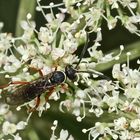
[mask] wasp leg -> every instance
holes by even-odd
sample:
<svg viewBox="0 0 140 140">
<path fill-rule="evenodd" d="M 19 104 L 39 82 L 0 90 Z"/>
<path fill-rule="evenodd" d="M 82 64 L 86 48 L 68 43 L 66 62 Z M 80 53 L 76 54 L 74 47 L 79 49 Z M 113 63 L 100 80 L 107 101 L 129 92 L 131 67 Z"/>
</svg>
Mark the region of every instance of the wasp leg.
<svg viewBox="0 0 140 140">
<path fill-rule="evenodd" d="M 1 85 L 0 88 L 1 89 L 8 87 L 10 84 L 3 84 L 5 85 Z"/>
<path fill-rule="evenodd" d="M 64 83 L 62 83 L 61 86 L 64 91 L 64 92 L 68 90 L 68 85 Z"/>
<path fill-rule="evenodd" d="M 53 92 L 55 88 L 56 87 L 52 87 L 47 94 L 45 98 L 45 99 L 47 103 L 49 98 Z M 62 87 L 64 91 L 67 91 L 68 89 L 67 85 L 63 83 L 64 84 L 61 84 Z"/>
<path fill-rule="evenodd" d="M 20 84 L 21 85 L 30 84 L 30 82 L 24 81 L 13 81 L 8 84 Z"/>
<path fill-rule="evenodd" d="M 13 84 L 17 84 L 21 85 L 30 84 L 30 82 L 24 81 L 12 81 L 7 84 L 0 86 L 0 89 L 8 87 L 8 86 Z"/>
<path fill-rule="evenodd" d="M 50 97 L 54 90 L 54 87 L 52 87 L 47 94 L 45 98 L 46 102 L 48 102 L 49 97 Z"/>
<path fill-rule="evenodd" d="M 29 66 L 29 68 L 33 70 L 34 71 L 38 72 L 41 77 L 43 77 L 44 76 L 41 70 L 42 69 L 38 69 L 34 67 Z"/>
<path fill-rule="evenodd" d="M 57 66 L 55 66 L 55 71 L 57 71 Z"/>
<path fill-rule="evenodd" d="M 36 97 L 36 100 L 35 107 L 29 109 L 28 112 L 32 112 L 36 111 L 36 110 L 38 107 L 40 103 L 40 95 Z"/>
</svg>

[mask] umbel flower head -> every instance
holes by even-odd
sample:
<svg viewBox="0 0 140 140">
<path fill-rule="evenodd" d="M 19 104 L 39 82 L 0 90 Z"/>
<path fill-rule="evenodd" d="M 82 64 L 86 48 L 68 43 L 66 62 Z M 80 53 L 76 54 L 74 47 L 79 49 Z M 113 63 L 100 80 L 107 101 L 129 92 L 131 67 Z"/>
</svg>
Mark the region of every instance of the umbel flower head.
<svg viewBox="0 0 140 140">
<path fill-rule="evenodd" d="M 32 112 L 35 108 L 40 118 L 43 112 L 49 110 L 51 106 L 49 101 L 53 100 L 54 103 L 59 100 L 59 110 L 62 112 L 68 112 L 74 115 L 79 123 L 90 116 L 92 120 L 98 120 L 89 128 L 82 128 L 83 133 L 88 133 L 88 139 L 101 139 L 120 139 L 124 140 L 133 139 L 140 139 L 140 135 L 138 132 L 140 129 L 140 122 L 139 117 L 140 111 L 139 107 L 140 93 L 140 74 L 139 69 L 132 70 L 129 66 L 129 57 L 132 53 L 127 52 L 127 64 L 115 64 L 112 71 L 112 79 L 99 72 L 94 70 L 97 65 L 102 64 L 102 65 L 113 60 L 118 60 L 124 48 L 123 45 L 120 45 L 120 52 L 115 55 L 112 53 L 104 55 L 100 49 L 99 51 L 100 42 L 102 39 L 101 24 L 103 19 L 106 20 L 109 30 L 115 28 L 118 21 L 122 23 L 125 28 L 139 36 L 139 30 L 137 26 L 139 22 L 139 13 L 135 13 L 138 3 L 139 2 L 130 0 L 118 0 L 98 1 L 92 0 L 78 1 L 71 1 L 65 0 L 62 4 L 55 5 L 51 2 L 49 6 L 40 6 L 40 0 L 36 0 L 38 5 L 36 9 L 42 13 L 47 23 L 38 30 L 37 31 L 35 23 L 31 21 L 32 16 L 29 12 L 27 15 L 27 20 L 22 22 L 21 25 L 24 31 L 22 36 L 15 38 L 11 34 L 3 33 L 0 34 L 0 73 L 6 81 L 2 86 L 1 92 L 2 97 L 6 98 L 7 103 L 16 104 L 16 112 L 20 112 L 23 108 L 27 108 L 28 116 L 24 121 L 19 119 L 11 109 L 9 105 L 1 103 L 0 108 L 0 114 L 2 118 L 0 122 L 2 125 L 2 134 L 0 134 L 0 138 L 4 138 L 8 135 L 12 136 L 14 140 L 21 140 L 22 138 L 18 131 L 25 129 L 27 125 L 30 125 L 30 119 L 34 112 Z M 57 121 L 53 122 L 51 140 L 72 140 L 75 138 L 66 130 L 62 129 L 59 136 L 56 136 L 55 131 L 58 125 Z M 65 78 L 62 82 L 58 83 L 59 77 L 51 78 L 55 72 L 61 72 Z M 85 44 L 79 58 L 75 53 L 81 44 Z M 65 5 L 65 8 L 58 8 L 60 13 L 54 14 L 52 9 L 56 7 Z M 71 22 L 66 21 L 65 17 L 68 13 L 73 18 Z M 96 34 L 96 37 L 90 39 L 87 35 L 93 32 Z M 67 75 L 66 66 L 70 66 L 71 70 L 69 76 Z M 45 14 L 44 8 L 50 9 L 50 13 Z M 88 57 L 83 57 L 86 50 L 88 53 Z M 89 40 L 90 41 L 94 42 L 93 45 L 88 45 Z M 116 10 L 116 15 L 112 14 L 112 10 Z M 128 16 L 125 12 L 126 8 L 128 11 Z M 61 98 L 61 94 L 65 95 L 63 99 Z M 73 79 L 71 78 L 73 73 L 75 74 Z M 28 93 L 30 93 L 31 99 Z"/>
</svg>

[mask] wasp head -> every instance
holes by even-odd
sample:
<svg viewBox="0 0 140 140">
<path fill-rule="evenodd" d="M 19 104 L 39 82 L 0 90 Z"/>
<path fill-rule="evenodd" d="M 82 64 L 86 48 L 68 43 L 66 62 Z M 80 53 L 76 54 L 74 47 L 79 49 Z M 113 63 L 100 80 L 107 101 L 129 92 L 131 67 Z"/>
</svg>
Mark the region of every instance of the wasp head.
<svg viewBox="0 0 140 140">
<path fill-rule="evenodd" d="M 67 77 L 71 80 L 75 80 L 76 78 L 76 71 L 71 65 L 67 65 L 65 68 L 65 73 Z"/>
</svg>

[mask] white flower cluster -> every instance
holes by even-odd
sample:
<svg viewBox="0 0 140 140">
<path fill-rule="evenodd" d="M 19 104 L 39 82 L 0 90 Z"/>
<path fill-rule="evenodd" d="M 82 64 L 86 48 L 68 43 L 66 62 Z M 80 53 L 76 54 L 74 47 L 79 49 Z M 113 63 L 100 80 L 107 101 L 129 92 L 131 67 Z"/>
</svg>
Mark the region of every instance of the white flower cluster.
<svg viewBox="0 0 140 140">
<path fill-rule="evenodd" d="M 128 139 L 139 140 L 140 138 L 140 134 L 138 133 L 137 133 L 140 129 L 140 119 L 135 119 L 130 122 L 124 117 L 120 117 L 120 118 L 114 120 L 114 122 L 110 123 L 104 123 L 96 122 L 94 127 L 87 129 L 82 129 L 83 133 L 85 133 L 89 131 L 89 140 L 91 139 L 91 137 L 95 140 L 98 138 L 99 140 L 103 140 L 103 138 L 110 138 L 114 140 L 120 139 L 123 140 L 130 140 Z M 100 138 L 100 135 L 104 135 L 102 136 Z"/>
<path fill-rule="evenodd" d="M 60 135 L 58 138 L 55 134 L 55 130 L 56 130 L 58 125 L 58 121 L 56 119 L 53 123 L 53 126 L 51 128 L 53 132 L 52 133 L 50 140 L 74 140 L 73 136 L 71 135 L 69 135 L 68 131 L 63 129 L 60 131 Z"/>
<path fill-rule="evenodd" d="M 66 65 L 71 65 L 75 67 L 79 60 L 79 59 L 74 53 L 82 43 L 85 43 L 87 39 L 87 33 L 95 32 L 97 36 L 92 46 L 89 46 L 87 50 L 89 54 L 89 58 L 83 58 L 78 66 L 77 73 L 77 78 L 75 82 L 72 82 L 67 78 L 65 82 L 65 88 L 59 85 L 55 89 L 52 94 L 48 99 L 52 99 L 55 101 L 60 99 L 60 93 L 66 93 L 66 99 L 60 102 L 60 111 L 65 112 L 65 108 L 76 116 L 77 121 L 80 122 L 85 118 L 90 116 L 94 119 L 98 119 L 94 126 L 88 129 L 83 129 L 83 133 L 89 132 L 88 140 L 92 139 L 94 140 L 98 138 L 100 140 L 108 138 L 126 140 L 131 139 L 138 140 L 140 136 L 137 132 L 140 131 L 140 110 L 139 106 L 140 96 L 140 69 L 131 70 L 129 66 L 129 57 L 130 53 L 127 53 L 128 60 L 127 64 L 122 65 L 118 64 L 114 65 L 112 73 L 114 80 L 112 80 L 108 77 L 94 70 L 97 64 L 104 64 L 112 60 L 118 60 L 124 48 L 122 44 L 120 47 L 120 52 L 118 55 L 110 54 L 104 55 L 102 51 L 97 49 L 102 39 L 101 28 L 102 19 L 106 19 L 109 30 L 114 29 L 119 19 L 124 26 L 132 33 L 134 33 L 140 36 L 139 30 L 137 26 L 140 21 L 140 17 L 139 13 L 133 12 L 137 9 L 138 2 L 133 0 L 97 0 L 99 1 L 92 0 L 70 1 L 66 0 L 61 4 L 55 5 L 52 3 L 46 7 L 40 5 L 40 0 L 36 0 L 38 5 L 36 9 L 41 12 L 46 20 L 46 24 L 37 31 L 35 23 L 30 21 L 31 17 L 31 13 L 27 14 L 27 21 L 22 22 L 22 28 L 25 30 L 22 36 L 15 38 L 10 35 L 12 34 L 2 33 L 0 35 L 0 74 L 3 74 L 5 80 L 14 82 L 15 81 L 24 81 L 31 82 L 39 77 L 38 72 L 34 72 L 35 69 L 40 69 L 44 76 L 57 70 L 65 71 Z M 9 110 L 9 106 L 5 104 L 0 104 L 0 114 L 3 119 L 0 123 L 2 124 L 2 134 L 0 134 L 0 139 L 8 135 L 12 136 L 15 140 L 19 140 L 23 139 L 19 135 L 18 131 L 24 129 L 28 123 L 28 121 L 32 114 L 30 113 L 26 121 L 21 121 L 17 123 L 7 117 Z M 57 126 L 57 121 L 54 121 L 54 125 L 52 128 L 53 134 L 52 132 L 51 140 L 74 140 L 73 136 L 68 134 L 68 131 L 62 129 L 59 137 L 54 134 Z M 40 103 L 37 110 L 41 118 L 42 112 L 50 108 L 50 105 L 44 98 L 43 92 L 40 99 Z M 20 111 L 22 106 L 34 108 L 36 100 L 32 100 L 32 101 L 21 105 L 17 107 L 17 111 Z M 16 85 L 7 84 L 10 86 L 4 86 L 8 92 L 14 93 Z M 53 13 L 53 8 L 59 6 L 63 5 L 64 3 L 66 8 L 59 8 L 60 13 L 56 14 Z M 65 16 L 68 12 L 74 20 L 70 23 L 65 20 Z M 47 14 L 44 13 L 44 8 L 49 8 L 51 12 Z M 116 14 L 114 17 L 111 10 L 116 10 Z M 105 117 L 105 120 L 100 120 L 101 117 Z M 128 11 L 128 16 L 125 12 L 126 8 Z M 95 80 L 101 77 L 103 79 Z M 80 28 L 82 24 L 82 29 Z"/>
<path fill-rule="evenodd" d="M 97 30 L 100 26 L 102 19 L 106 20 L 108 28 L 110 30 L 116 27 L 118 21 L 120 21 L 124 26 L 124 27 L 132 33 L 134 33 L 140 36 L 140 31 L 136 25 L 138 25 L 140 21 L 140 15 L 138 12 L 134 12 L 134 10 L 136 10 L 139 4 L 139 1 L 137 0 L 110 0 L 104 1 L 86 0 L 76 1 L 64 0 L 65 6 L 66 4 L 67 12 L 68 12 L 76 19 L 77 17 L 77 21 L 79 21 L 81 20 L 81 16 L 86 22 L 86 26 L 89 27 L 90 27 L 90 31 L 97 31 Z M 78 8 L 75 9 L 73 5 L 74 5 Z M 116 11 L 115 16 L 114 13 L 112 11 Z M 126 13 L 126 9 L 128 10 L 127 15 Z M 83 11 L 86 9 L 86 12 Z M 85 8 L 86 7 L 88 8 Z"/>
<path fill-rule="evenodd" d="M 0 137 L 2 140 L 5 140 L 1 138 L 5 138 L 5 136 L 10 135 L 12 139 L 13 138 L 15 140 L 22 140 L 22 138 L 19 134 L 18 131 L 25 129 L 26 125 L 27 126 L 29 118 L 31 117 L 31 115 L 30 113 L 26 121 L 22 121 L 22 120 L 17 123 L 14 122 L 18 119 L 17 118 L 13 113 L 13 112 L 9 110 L 9 105 L 5 104 L 2 104 L 1 102 L 0 107 L 0 116 L 4 116 L 5 117 L 1 120 L 0 121 L 0 125 L 1 123 L 2 130 L 0 134 Z"/>
<path fill-rule="evenodd" d="M 112 85 L 107 86 L 107 84 L 103 83 L 104 87 L 105 88 L 100 90 L 105 92 L 101 94 L 105 96 L 100 99 L 100 101 L 97 97 L 92 104 L 94 103 L 94 106 L 98 106 L 102 108 L 101 115 L 105 115 L 102 113 L 106 113 L 106 111 L 102 109 L 105 107 L 104 102 L 108 107 L 108 114 L 104 114 L 111 118 L 111 120 L 107 124 L 105 121 L 101 122 L 96 122 L 94 127 L 87 129 L 83 129 L 83 133 L 89 132 L 89 140 L 92 138 L 96 140 L 97 138 L 102 140 L 102 138 L 110 138 L 110 137 L 115 140 L 118 139 L 124 140 L 133 139 L 137 140 L 140 139 L 140 136 L 138 132 L 140 129 L 140 118 L 139 120 L 140 112 L 139 102 L 140 92 L 140 87 L 139 89 L 140 81 L 140 74 L 139 70 L 134 70 L 130 69 L 128 65 L 122 65 L 122 70 L 120 70 L 120 64 L 115 64 L 113 70 L 113 77 L 117 79 L 116 83 L 115 85 L 115 81 Z M 98 118 L 99 117 L 95 111 L 96 110 L 92 110 L 95 114 Z M 99 95 L 100 91 L 98 89 L 98 97 Z M 116 118 L 118 119 L 114 119 L 112 122 L 112 118 Z M 106 90 L 109 94 L 105 93 Z M 113 111 L 114 112 L 116 113 L 114 115 Z M 91 99 L 94 97 L 90 97 Z M 117 115 L 114 117 L 112 116 Z M 91 91 L 90 94 L 91 96 Z M 112 92 L 111 94 L 109 93 Z"/>
</svg>

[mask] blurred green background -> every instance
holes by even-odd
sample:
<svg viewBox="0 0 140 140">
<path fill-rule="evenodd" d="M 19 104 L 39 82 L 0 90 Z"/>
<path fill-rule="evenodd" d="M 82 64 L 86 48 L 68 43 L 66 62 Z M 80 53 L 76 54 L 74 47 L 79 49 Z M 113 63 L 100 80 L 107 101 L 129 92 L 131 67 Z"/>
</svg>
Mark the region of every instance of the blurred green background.
<svg viewBox="0 0 140 140">
<path fill-rule="evenodd" d="M 58 102 L 54 103 L 55 102 L 50 102 L 51 104 L 51 109 L 48 111 L 43 113 L 43 115 L 39 118 L 37 114 L 38 113 L 34 113 L 32 117 L 26 130 L 25 131 L 21 131 L 21 134 L 24 140 L 49 140 L 51 133 L 51 131 L 50 126 L 51 128 L 53 120 L 58 120 L 59 122 L 59 129 L 57 129 L 57 132 L 59 132 L 61 128 L 69 130 L 67 131 L 74 136 L 76 140 L 85 140 L 87 139 L 87 135 L 82 133 L 81 129 L 84 128 L 88 128 L 92 126 L 93 126 L 96 121 L 95 119 L 94 121 L 94 116 L 90 117 L 90 116 L 85 119 L 80 123 L 77 123 L 76 118 L 73 116 L 67 113 L 62 113 L 58 111 Z M 37 29 L 45 24 L 45 21 L 41 13 L 37 12 L 36 12 L 35 8 L 36 4 L 36 0 L 0 0 L 0 21 L 4 23 L 4 27 L 2 31 L 5 32 L 12 33 L 14 37 L 15 36 L 18 36 L 22 34 L 22 31 L 19 24 L 21 20 L 25 20 L 26 19 L 26 15 L 27 13 L 31 13 L 33 17 L 32 19 L 36 20 Z M 129 58 L 131 59 L 130 67 L 135 68 L 137 68 L 136 59 L 139 58 L 140 52 L 140 41 L 139 37 L 135 35 L 130 33 L 119 23 L 118 24 L 116 28 L 110 31 L 109 31 L 107 27 L 106 22 L 103 22 L 102 27 L 103 40 L 102 40 L 100 49 L 105 53 L 112 52 L 118 52 L 119 50 L 119 45 L 123 44 L 125 46 L 125 50 L 121 58 L 118 62 L 120 62 L 124 63 L 126 59 L 126 51 L 130 51 L 133 55 Z M 98 65 L 97 70 L 101 71 L 108 75 L 112 75 L 111 74 L 112 65 L 117 62 L 112 62 L 105 65 Z M 19 112 L 17 115 L 19 116 L 19 120 L 23 119 L 23 120 L 27 117 L 26 110 L 23 112 Z M 52 0 L 43 0 L 40 2 L 44 5 L 48 5 Z M 52 1 L 56 4 L 56 1 L 54 0 Z M 57 2 L 58 3 L 62 1 L 58 0 L 60 1 L 57 0 Z M 106 121 L 105 120 L 101 118 L 100 120 Z M 89 36 L 92 37 L 93 33 Z"/>
</svg>

